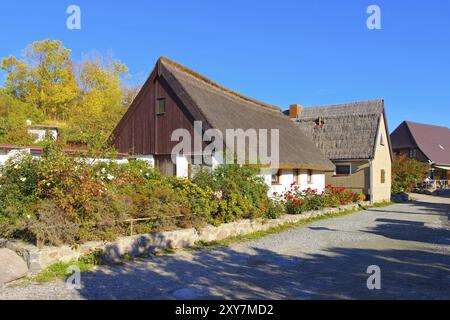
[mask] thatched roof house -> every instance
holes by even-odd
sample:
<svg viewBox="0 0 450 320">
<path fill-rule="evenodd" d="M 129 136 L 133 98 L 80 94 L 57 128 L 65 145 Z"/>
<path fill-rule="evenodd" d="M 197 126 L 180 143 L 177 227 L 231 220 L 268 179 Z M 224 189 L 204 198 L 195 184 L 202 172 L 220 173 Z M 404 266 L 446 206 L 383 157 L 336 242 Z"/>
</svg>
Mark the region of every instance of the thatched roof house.
<svg viewBox="0 0 450 320">
<path fill-rule="evenodd" d="M 112 140 L 119 152 L 129 152 L 134 154 L 149 155 L 154 157 L 157 165 L 159 160 L 165 159 L 164 170 L 170 173 L 175 173 L 176 168 L 166 170 L 168 165 L 167 160 L 177 142 L 170 141 L 170 136 L 174 130 L 182 128 L 194 133 L 193 121 L 202 121 L 204 131 L 211 128 L 220 130 L 224 135 L 226 148 L 234 141 L 226 141 L 225 135 L 226 129 L 254 129 L 279 130 L 279 169 L 292 170 L 303 170 L 330 171 L 334 169 L 332 162 L 318 150 L 314 144 L 296 125 L 286 118 L 278 107 L 267 104 L 245 96 L 218 84 L 190 69 L 166 58 L 161 57 L 157 62 L 153 71 L 127 112 L 114 130 Z"/>
<path fill-rule="evenodd" d="M 162 57 L 158 60 L 154 71 L 129 109 L 114 131 L 114 141 L 120 152 L 129 152 L 132 148 L 134 153 L 149 154 L 170 154 L 172 145 L 168 144 L 167 148 L 159 148 L 160 142 L 169 138 L 167 130 L 149 132 L 153 126 L 147 128 L 141 120 L 161 122 L 168 122 L 160 125 L 175 129 L 185 127 L 183 121 L 202 121 L 205 130 L 211 128 L 219 129 L 225 136 L 226 129 L 278 129 L 280 136 L 280 165 L 285 168 L 299 168 L 325 170 L 333 170 L 332 164 L 297 127 L 284 116 L 279 108 L 245 96 L 224 87 L 212 81 L 192 70 L 166 58 Z M 163 120 L 155 116 L 156 112 L 150 111 L 152 115 L 139 116 L 142 101 L 145 97 L 150 95 L 149 91 L 156 78 L 161 82 L 161 95 L 167 94 L 173 99 L 173 103 L 167 103 L 167 112 L 171 112 L 175 108 L 180 107 L 187 116 L 180 123 L 180 118 Z M 154 140 L 149 143 L 145 141 L 144 135 L 150 135 L 155 134 Z"/>
<path fill-rule="evenodd" d="M 336 164 L 336 172 L 332 175 L 327 176 L 329 184 L 342 186 L 366 193 L 368 196 L 377 200 L 390 198 L 390 177 L 392 154 L 387 126 L 383 100 L 371 100 L 371 101 L 325 106 L 308 107 L 302 108 L 296 105 L 291 106 L 290 110 L 286 112 L 305 134 L 311 138 L 322 152 Z M 379 165 L 383 168 L 378 169 Z"/>
</svg>

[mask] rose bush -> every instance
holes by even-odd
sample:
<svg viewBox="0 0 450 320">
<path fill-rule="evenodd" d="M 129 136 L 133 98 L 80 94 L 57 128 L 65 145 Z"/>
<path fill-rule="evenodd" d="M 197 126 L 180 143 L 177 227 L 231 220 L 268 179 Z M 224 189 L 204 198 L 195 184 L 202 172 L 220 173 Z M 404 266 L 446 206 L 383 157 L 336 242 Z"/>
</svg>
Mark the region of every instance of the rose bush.
<svg viewBox="0 0 450 320">
<path fill-rule="evenodd" d="M 293 183 L 288 191 L 282 194 L 274 193 L 273 198 L 281 200 L 285 203 L 286 212 L 290 214 L 300 214 L 307 211 L 316 210 L 320 210 L 327 207 L 335 207 L 360 201 L 360 196 L 343 188 L 338 188 L 328 185 L 323 192 L 318 192 L 318 190 L 309 188 L 303 191 L 297 184 Z"/>
</svg>

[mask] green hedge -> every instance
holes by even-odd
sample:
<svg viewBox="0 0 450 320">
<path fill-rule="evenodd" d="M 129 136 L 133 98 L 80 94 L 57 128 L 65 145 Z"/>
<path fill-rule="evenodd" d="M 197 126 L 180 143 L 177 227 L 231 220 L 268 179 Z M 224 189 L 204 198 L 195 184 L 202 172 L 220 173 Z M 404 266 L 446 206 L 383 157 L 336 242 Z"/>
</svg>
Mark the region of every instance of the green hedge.
<svg viewBox="0 0 450 320">
<path fill-rule="evenodd" d="M 43 245 L 75 244 L 93 240 L 112 240 L 119 236 L 129 234 L 129 225 L 123 220 L 143 218 L 151 218 L 135 226 L 135 233 L 170 230 L 177 228 L 199 227 L 208 223 L 217 224 L 234 221 L 241 218 L 251 218 L 262 217 L 269 213 L 270 204 L 267 195 L 267 187 L 258 175 L 258 170 L 254 168 L 235 166 L 222 167 L 212 172 L 201 171 L 193 181 L 164 176 L 141 161 L 132 161 L 126 164 L 95 162 L 69 156 L 52 145 L 39 160 L 27 155 L 23 155 L 10 160 L 0 169 L 0 237 L 21 239 Z"/>
</svg>

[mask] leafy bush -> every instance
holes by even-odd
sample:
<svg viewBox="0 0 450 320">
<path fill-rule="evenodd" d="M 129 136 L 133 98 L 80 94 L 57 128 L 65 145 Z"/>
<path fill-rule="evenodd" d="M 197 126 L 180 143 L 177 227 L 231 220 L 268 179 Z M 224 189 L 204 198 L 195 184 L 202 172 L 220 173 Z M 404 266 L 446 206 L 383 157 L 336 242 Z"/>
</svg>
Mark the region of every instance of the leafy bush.
<svg viewBox="0 0 450 320">
<path fill-rule="evenodd" d="M 85 162 L 69 156 L 59 150 L 55 149 L 47 151 L 40 160 L 34 158 L 29 155 L 21 155 L 8 161 L 1 169 L 0 186 L 0 213 L 3 222 L 0 228 L 0 236 L 13 237 L 18 237 L 41 244 L 49 243 L 56 244 L 81 242 L 87 240 L 112 239 L 120 230 L 119 222 L 126 216 L 123 209 L 115 199 L 117 195 L 109 191 L 108 183 L 96 177 L 94 167 Z"/>
<path fill-rule="evenodd" d="M 200 219 L 204 221 L 212 222 L 212 214 L 218 210 L 218 204 L 215 198 L 213 190 L 210 187 L 206 186 L 202 188 L 189 180 L 184 179 L 172 178 L 172 184 L 174 189 L 182 198 L 186 200 L 185 204 L 190 210 L 196 220 Z"/>
<path fill-rule="evenodd" d="M 40 159 L 24 154 L 11 159 L 0 169 L 0 237 L 19 238 L 42 245 L 47 244 L 57 245 L 81 243 L 92 240 L 112 240 L 118 236 L 128 234 L 129 225 L 124 221 L 130 219 L 145 219 L 134 225 L 134 232 L 139 233 L 169 230 L 176 228 L 198 227 L 208 223 L 217 224 L 234 221 L 241 218 L 276 217 L 280 214 L 279 206 L 269 202 L 267 194 L 268 189 L 256 168 L 235 166 L 221 167 L 213 172 L 201 171 L 193 181 L 165 176 L 142 161 L 131 161 L 125 164 L 95 160 L 94 156 L 70 156 L 51 143 L 44 147 L 44 153 Z"/>
<path fill-rule="evenodd" d="M 269 200 L 269 204 L 268 209 L 264 217 L 268 219 L 276 219 L 281 217 L 285 212 L 285 204 L 280 197 L 274 197 L 270 199 Z"/>
<path fill-rule="evenodd" d="M 414 187 L 423 182 L 429 170 L 429 166 L 428 165 L 413 159 L 408 158 L 406 155 L 400 155 L 395 158 L 393 163 L 392 170 L 392 192 L 397 193 L 407 192 L 411 192 Z"/>
<path fill-rule="evenodd" d="M 20 145 L 29 145 L 33 144 L 35 139 L 28 132 L 25 121 L 30 120 L 34 122 L 40 122 L 44 120 L 44 116 L 38 109 L 31 105 L 20 101 L 12 96 L 6 94 L 0 90 L 0 143 Z"/>
<path fill-rule="evenodd" d="M 269 209 L 268 188 L 263 179 L 259 174 L 258 168 L 254 166 L 242 166 L 234 164 L 225 166 L 221 166 L 213 171 L 201 170 L 194 177 L 193 182 L 202 188 L 209 188 L 214 191 L 218 202 L 218 207 L 217 211 L 213 213 L 212 217 L 215 224 L 226 222 L 230 222 L 244 218 L 252 219 L 264 216 Z"/>
<path fill-rule="evenodd" d="M 359 201 L 359 196 L 342 188 L 336 188 L 328 185 L 322 193 L 320 193 L 315 189 L 310 189 L 302 190 L 299 186 L 294 183 L 288 191 L 281 195 L 275 193 L 273 197 L 281 197 L 284 201 L 287 213 L 292 214 L 301 214 L 306 211 L 316 210 L 320 210 L 326 207 L 335 207 Z"/>
</svg>

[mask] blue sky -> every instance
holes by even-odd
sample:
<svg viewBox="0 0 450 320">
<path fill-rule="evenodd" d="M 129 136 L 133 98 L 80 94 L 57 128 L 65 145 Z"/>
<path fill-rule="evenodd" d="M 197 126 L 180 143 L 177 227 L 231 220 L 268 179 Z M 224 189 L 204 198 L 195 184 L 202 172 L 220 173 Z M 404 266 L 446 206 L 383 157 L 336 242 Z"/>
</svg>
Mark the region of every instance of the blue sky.
<svg viewBox="0 0 450 320">
<path fill-rule="evenodd" d="M 385 0 L 352 0 L 266 1 L 262 0 L 186 1 L 151 1 L 147 0 L 107 1 L 62 0 L 20 1 L 3 2 L 0 14 L 0 56 L 20 55 L 23 48 L 31 42 L 48 38 L 62 40 L 64 45 L 73 50 L 73 58 L 78 61 L 85 54 L 95 50 L 104 53 L 110 51 L 130 68 L 134 81 L 142 81 L 150 72 L 157 58 L 164 55 L 190 67 L 225 86 L 252 97 L 285 108 L 294 102 L 305 106 L 341 103 L 378 98 L 385 98 L 390 131 L 405 120 L 450 126 L 450 0 Z M 66 8 L 72 4 L 80 5 L 82 16 L 82 30 L 67 30 L 66 25 Z M 366 26 L 366 8 L 373 3 L 380 6 L 382 14 L 382 30 L 369 30 Z"/>
</svg>

